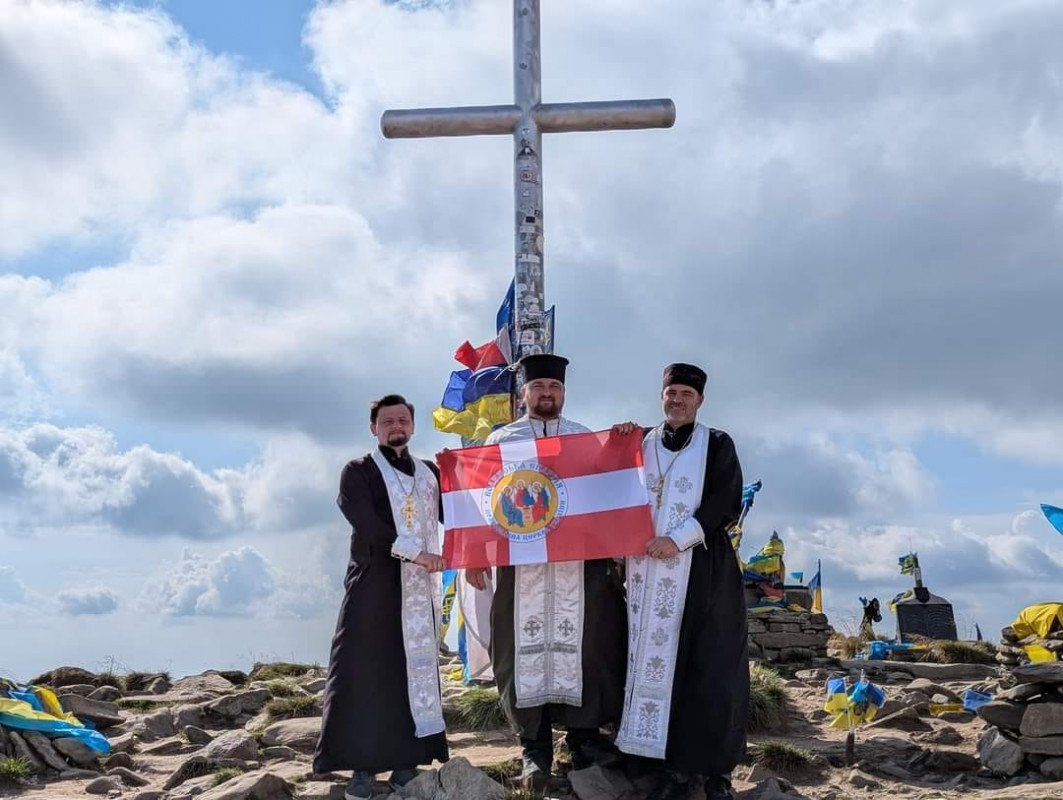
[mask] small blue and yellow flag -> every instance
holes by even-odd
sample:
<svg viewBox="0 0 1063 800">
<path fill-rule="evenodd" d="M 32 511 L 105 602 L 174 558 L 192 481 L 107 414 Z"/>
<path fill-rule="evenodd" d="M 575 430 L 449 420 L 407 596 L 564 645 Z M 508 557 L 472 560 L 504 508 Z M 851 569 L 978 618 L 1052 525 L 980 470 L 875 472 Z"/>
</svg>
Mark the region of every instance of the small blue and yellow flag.
<svg viewBox="0 0 1063 800">
<path fill-rule="evenodd" d="M 835 715 L 830 727 L 841 729 L 847 729 L 853 724 L 872 720 L 880 708 L 885 704 L 886 696 L 881 688 L 865 679 L 857 682 L 847 693 L 843 677 L 828 679 L 827 684 L 827 700 L 824 706 L 824 711 Z"/>
<path fill-rule="evenodd" d="M 898 558 L 899 565 L 901 574 L 914 574 L 919 565 L 917 554 L 910 553 Z"/>
<path fill-rule="evenodd" d="M 817 561 L 817 571 L 814 577 L 812 578 L 807 587 L 812 599 L 812 605 L 811 612 L 820 614 L 823 614 L 823 593 L 821 579 L 821 562 Z"/>
</svg>

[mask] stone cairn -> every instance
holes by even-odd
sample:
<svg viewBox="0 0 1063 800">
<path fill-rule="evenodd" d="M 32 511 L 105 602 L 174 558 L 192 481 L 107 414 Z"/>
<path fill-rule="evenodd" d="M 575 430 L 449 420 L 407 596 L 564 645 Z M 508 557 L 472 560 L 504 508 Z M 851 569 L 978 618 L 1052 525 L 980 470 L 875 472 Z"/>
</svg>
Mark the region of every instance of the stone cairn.
<svg viewBox="0 0 1063 800">
<path fill-rule="evenodd" d="M 1024 772 L 1038 772 L 1052 780 L 1063 780 L 1063 662 L 1048 662 L 1014 667 L 1010 673 L 1017 682 L 1013 687 L 997 694 L 993 701 L 981 706 L 976 713 L 990 726 L 979 739 L 978 750 L 983 767 L 998 775 L 1014 776 Z"/>
<path fill-rule="evenodd" d="M 997 652 L 996 659 L 998 663 L 1008 667 L 1014 667 L 1031 662 L 1023 647 L 1030 646 L 1039 646 L 1049 651 L 1057 654 L 1057 658 L 1063 657 L 1063 630 L 1056 630 L 1051 632 L 1043 638 L 1033 634 L 1021 639 L 1012 626 L 1002 628 L 1000 641 L 996 648 Z"/>
<path fill-rule="evenodd" d="M 827 645 L 832 632 L 826 615 L 807 612 L 780 611 L 766 614 L 749 614 L 748 619 L 748 645 L 749 657 L 776 663 L 817 663 L 818 659 L 827 659 Z"/>
</svg>

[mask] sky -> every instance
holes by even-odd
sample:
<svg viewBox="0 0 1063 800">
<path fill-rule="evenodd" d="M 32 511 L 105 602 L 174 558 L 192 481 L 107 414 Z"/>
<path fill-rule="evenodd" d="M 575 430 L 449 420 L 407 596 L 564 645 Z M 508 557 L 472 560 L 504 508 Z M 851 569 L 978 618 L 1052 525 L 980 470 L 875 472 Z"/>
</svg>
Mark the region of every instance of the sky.
<svg viewBox="0 0 1063 800">
<path fill-rule="evenodd" d="M 512 257 L 510 141 L 499 139 L 384 141 L 378 123 L 384 108 L 506 103 L 511 101 L 510 4 L 494 0 L 77 2 L 0 0 L 0 622 L 0 674 L 23 679 L 60 664 L 190 673 L 278 658 L 325 663 L 339 603 L 349 532 L 334 503 L 340 468 L 371 447 L 366 408 L 371 397 L 398 390 L 417 404 L 417 454 L 456 444 L 429 426 L 461 342 L 492 339 L 495 311 L 509 283 Z M 673 130 L 548 136 L 544 149 L 547 301 L 557 305 L 557 350 L 570 358 L 566 416 L 598 429 L 625 419 L 656 424 L 662 366 L 692 360 L 711 373 L 701 420 L 734 436 L 747 479 L 765 483 L 744 531 L 747 557 L 777 529 L 786 543 L 786 568 L 810 575 L 821 561 L 826 609 L 837 629 L 853 628 L 862 596 L 888 599 L 911 584 L 897 569 L 897 556 L 917 550 L 928 587 L 953 601 L 961 636 L 979 626 L 990 639 L 1028 603 L 1063 600 L 1063 540 L 1038 513 L 1039 502 L 1063 505 L 1063 92 L 1063 6 L 1051 0 L 856 1 L 618 0 L 543 0 L 543 94 L 546 101 L 673 97 L 679 113 Z"/>
</svg>

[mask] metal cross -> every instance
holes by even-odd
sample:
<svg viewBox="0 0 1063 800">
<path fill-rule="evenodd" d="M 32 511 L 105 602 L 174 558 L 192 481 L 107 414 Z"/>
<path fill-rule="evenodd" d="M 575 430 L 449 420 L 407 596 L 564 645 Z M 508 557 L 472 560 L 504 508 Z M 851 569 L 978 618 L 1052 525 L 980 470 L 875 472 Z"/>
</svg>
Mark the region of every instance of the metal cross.
<svg viewBox="0 0 1063 800">
<path fill-rule="evenodd" d="M 544 243 L 542 173 L 542 133 L 667 128 L 674 124 L 676 111 L 671 99 L 545 104 L 541 102 L 540 0 L 514 0 L 514 101 L 513 105 L 395 110 L 384 111 L 380 124 L 385 138 L 416 138 L 512 134 L 514 141 L 515 239 L 515 357 L 544 352 L 545 318 L 543 267 Z"/>
</svg>

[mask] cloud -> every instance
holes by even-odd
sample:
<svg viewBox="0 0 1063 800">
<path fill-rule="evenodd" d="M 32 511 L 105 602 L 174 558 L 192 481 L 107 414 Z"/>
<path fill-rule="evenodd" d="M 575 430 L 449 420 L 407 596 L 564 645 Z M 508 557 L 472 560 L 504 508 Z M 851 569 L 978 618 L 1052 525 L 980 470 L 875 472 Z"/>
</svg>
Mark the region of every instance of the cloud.
<svg viewBox="0 0 1063 800">
<path fill-rule="evenodd" d="M 28 596 L 25 585 L 17 576 L 13 568 L 9 566 L 0 566 L 0 603 L 16 604 L 20 604 L 25 602 Z"/>
<path fill-rule="evenodd" d="M 71 616 L 86 615 L 105 615 L 113 612 L 118 608 L 119 598 L 113 591 L 104 587 L 96 587 L 85 589 L 65 589 L 56 596 L 62 613 Z"/>
<path fill-rule="evenodd" d="M 315 616 L 335 604 L 335 594 L 321 581 L 302 578 L 291 572 L 279 570 L 254 548 L 244 546 L 234 550 L 222 552 L 216 559 L 210 559 L 185 548 L 178 563 L 165 573 L 146 583 L 140 599 L 141 609 L 171 617 L 284 616 L 306 619 Z"/>
</svg>

